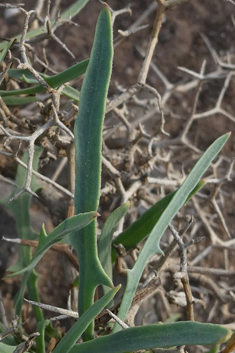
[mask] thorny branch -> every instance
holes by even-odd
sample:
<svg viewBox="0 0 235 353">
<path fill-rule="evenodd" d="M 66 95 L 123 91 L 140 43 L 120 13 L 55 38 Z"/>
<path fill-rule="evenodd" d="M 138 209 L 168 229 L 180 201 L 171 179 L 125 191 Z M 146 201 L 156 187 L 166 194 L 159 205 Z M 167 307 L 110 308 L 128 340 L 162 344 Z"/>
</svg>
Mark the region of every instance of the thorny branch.
<svg viewBox="0 0 235 353">
<path fill-rule="evenodd" d="M 18 69 L 25 69 L 29 70 L 32 74 L 51 96 L 53 102 L 51 106 L 53 114 L 49 120 L 42 126 L 37 129 L 32 135 L 26 136 L 20 136 L 12 135 L 7 129 L 0 125 L 0 129 L 4 132 L 8 139 L 5 142 L 5 146 L 10 140 L 14 140 L 27 141 L 29 144 L 28 152 L 27 175 L 25 185 L 17 194 L 13 196 L 9 202 L 13 201 L 20 196 L 23 192 L 28 191 L 33 195 L 37 197 L 37 195 L 30 189 L 31 181 L 33 170 L 33 165 L 34 151 L 35 141 L 48 130 L 53 126 L 57 126 L 64 131 L 73 139 L 73 134 L 59 119 L 56 108 L 59 109 L 59 97 L 61 90 L 61 88 L 57 90 L 52 89 L 48 84 L 39 74 L 29 63 L 27 58 L 26 51 L 25 39 L 29 24 L 29 20 L 30 16 L 35 12 L 33 11 L 26 12 L 23 8 L 19 8 L 24 12 L 25 16 L 23 31 L 19 45 L 19 51 L 21 58 L 22 62 L 18 65 Z"/>
<path fill-rule="evenodd" d="M 181 254 L 180 261 L 180 272 L 175 273 L 174 276 L 175 279 L 180 279 L 183 285 L 186 297 L 187 305 L 187 316 L 188 320 L 193 321 L 194 321 L 194 313 L 193 306 L 194 302 L 189 281 L 189 279 L 187 271 L 187 258 L 186 247 L 182 239 L 179 234 L 170 223 L 169 226 L 171 232 L 174 237 L 175 241 L 177 242 L 180 249 Z"/>
<path fill-rule="evenodd" d="M 225 97 L 234 81 L 234 65 L 229 55 L 221 58 L 206 36 L 201 34 L 216 67 L 208 73 L 206 61 L 203 61 L 199 73 L 184 67 L 178 67 L 185 79 L 174 83 L 161 71 L 154 58 L 154 52 L 159 39 L 159 34 L 165 15 L 175 6 L 189 2 L 189 0 L 157 0 L 125 31 L 118 31 L 119 35 L 115 38 L 115 47 L 137 32 L 146 28 L 143 22 L 156 9 L 155 21 L 145 54 L 140 42 L 136 48 L 143 60 L 137 82 L 128 87 L 121 87 L 117 82 L 117 93 L 108 99 L 106 109 L 106 118 L 103 137 L 103 170 L 107 175 L 101 191 L 102 199 L 109 199 L 109 212 L 119 205 L 130 199 L 132 207 L 127 224 L 134 220 L 145 210 L 167 194 L 182 184 L 186 173 L 192 166 L 191 162 L 199 158 L 205 146 L 198 143 L 199 132 L 195 127 L 196 123 L 210 117 L 212 124 L 218 115 L 234 124 L 235 118 Z M 227 253 L 235 251 L 235 241 L 233 231 L 227 222 L 225 200 L 229 198 L 226 187 L 234 178 L 233 161 L 225 156 L 220 156 L 216 162 L 212 164 L 206 179 L 206 186 L 190 203 L 190 214 L 194 213 L 194 225 L 189 228 L 191 221 L 185 223 L 179 232 L 175 231 L 175 224 L 185 218 L 185 209 L 181 211 L 179 216 L 170 227 L 175 239 L 169 244 L 163 244 L 165 257 L 150 259 L 145 272 L 156 270 L 164 280 L 166 272 L 176 272 L 175 276 L 182 282 L 187 302 L 187 314 L 189 321 L 194 319 L 193 305 L 195 298 L 192 294 L 193 291 L 199 292 L 205 288 L 216 297 L 216 301 L 207 318 L 212 319 L 220 303 L 228 310 L 229 303 L 234 302 L 234 288 L 224 288 L 224 277 L 233 278 L 234 272 L 229 270 L 230 257 Z M 47 29 L 47 34 L 31 39 L 29 43 L 25 40 L 29 25 L 29 20 L 34 11 L 28 12 L 21 8 L 25 15 L 24 27 L 20 42 L 16 47 L 19 51 L 18 68 L 28 69 L 49 94 L 41 107 L 41 114 L 35 119 L 22 119 L 13 114 L 0 97 L 0 135 L 5 139 L 2 153 L 13 158 L 19 164 L 27 168 L 27 179 L 24 187 L 13 199 L 17 197 L 25 191 L 32 192 L 30 186 L 33 174 L 73 198 L 73 187 L 69 190 L 32 169 L 35 143 L 41 144 L 45 135 L 46 145 L 55 145 L 59 152 L 69 149 L 73 139 L 70 125 L 77 113 L 77 106 L 70 112 L 64 113 L 60 107 L 61 87 L 57 90 L 52 89 L 29 62 L 27 55 L 29 51 L 33 53 L 36 62 L 41 64 L 45 69 L 55 72 L 50 66 L 44 54 L 44 61 L 38 58 L 33 46 L 44 39 L 51 38 L 61 45 L 69 55 L 74 56 L 65 44 L 58 39 L 54 32 L 60 20 L 55 9 L 53 17 L 57 17 L 57 21 L 53 27 L 49 27 L 49 8 L 44 23 Z M 136 295 L 132 310 L 129 314 L 128 324 L 133 325 L 135 316 L 143 298 L 153 294 L 159 285 L 150 283 L 148 288 L 143 287 Z M 218 85 L 222 83 L 220 91 L 212 108 L 202 104 L 202 95 L 205 84 L 212 84 L 216 81 Z M 9 146 L 14 141 L 27 142 L 29 150 L 29 155 L 27 165 L 22 162 L 16 153 L 9 153 Z M 219 251 L 224 258 L 225 268 L 203 268 L 205 258 L 214 251 Z M 184 121 L 173 137 L 165 133 L 165 119 Z M 193 238 L 195 234 L 203 235 L 210 244 L 198 254 L 191 250 L 202 245 L 194 243 Z M 185 103 L 185 94 L 191 94 L 192 103 L 188 109 L 176 111 L 170 100 L 178 99 L 182 107 Z M 178 243 L 181 251 L 181 265 L 168 264 L 169 257 L 176 258 L 174 251 Z M 14 59 L 10 54 L 3 65 L 1 79 L 5 79 Z M 148 84 L 149 70 L 159 82 L 160 89 Z M 113 18 L 122 13 L 131 11 L 127 8 L 116 11 L 112 10 Z M 197 281 L 200 289 L 190 286 L 189 277 Z M 122 232 L 124 219 L 119 225 L 116 235 Z M 65 166 L 65 160 L 56 173 L 56 178 Z M 28 130 L 28 134 L 17 131 L 18 126 Z M 190 155 L 184 156 L 185 148 L 190 149 Z M 149 129 L 148 124 L 154 120 L 154 128 Z M 5 4 L 0 6 L 11 7 L 16 5 Z M 58 128 L 51 134 L 53 127 Z M 29 110 L 28 117 L 33 114 Z M 17 87 L 18 83 L 11 80 Z M 189 254 L 186 253 L 190 244 Z M 177 166 L 182 163 L 182 169 Z M 123 262 L 128 267 L 124 257 Z M 220 280 L 214 282 L 214 277 Z M 77 263 L 73 265 L 78 269 Z"/>
</svg>

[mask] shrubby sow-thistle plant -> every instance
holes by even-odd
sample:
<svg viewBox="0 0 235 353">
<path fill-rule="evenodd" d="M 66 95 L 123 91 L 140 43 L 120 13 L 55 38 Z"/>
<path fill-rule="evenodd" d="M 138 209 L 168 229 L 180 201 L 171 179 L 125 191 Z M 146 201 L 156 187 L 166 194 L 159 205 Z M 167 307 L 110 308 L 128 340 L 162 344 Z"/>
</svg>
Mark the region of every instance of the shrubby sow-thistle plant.
<svg viewBox="0 0 235 353">
<path fill-rule="evenodd" d="M 121 206 L 110 215 L 103 228 L 97 250 L 97 226 L 96 221 L 100 192 L 101 164 L 102 130 L 113 58 L 112 27 L 110 9 L 105 5 L 99 16 L 90 60 L 76 65 L 70 71 L 71 77 L 79 76 L 86 70 L 80 95 L 72 92 L 80 101 L 79 110 L 74 129 L 76 156 L 75 211 L 76 215 L 64 221 L 48 235 L 42 226 L 38 248 L 32 258 L 28 250 L 21 252 L 19 263 L 9 270 L 14 271 L 12 275 L 23 274 L 21 288 L 15 300 L 17 311 L 20 315 L 25 287 L 27 285 L 31 299 L 38 301 L 36 284 L 37 280 L 34 268 L 43 255 L 53 244 L 66 238 L 75 249 L 77 253 L 79 265 L 79 294 L 78 305 L 79 319 L 60 341 L 52 353 L 80 353 L 84 352 L 109 353 L 129 352 L 157 347 L 162 348 L 184 345 L 215 345 L 228 339 L 231 334 L 230 330 L 219 325 L 207 324 L 196 322 L 180 322 L 169 324 L 159 324 L 123 329 L 116 323 L 111 334 L 94 339 L 94 318 L 109 304 L 121 286 L 114 288 L 112 280 L 112 266 L 115 250 L 112 245 L 121 243 L 129 250 L 135 246 L 146 237 L 146 241 L 133 268 L 127 271 L 127 284 L 118 314 L 119 318 L 124 321 L 131 304 L 141 276 L 148 260 L 154 253 L 162 254 L 159 244 L 162 236 L 171 221 L 178 211 L 197 190 L 203 186 L 202 176 L 228 139 L 229 134 L 224 135 L 217 139 L 207 150 L 197 163 L 180 188 L 157 203 L 112 242 L 112 236 L 119 221 L 126 213 L 129 206 L 128 202 Z M 30 194 L 23 194 L 9 205 L 16 217 L 19 232 L 26 226 L 28 230 L 27 236 L 34 240 L 37 235 L 32 233 L 27 215 L 31 198 Z M 45 342 L 44 337 L 45 331 L 55 335 L 50 322 L 44 320 L 40 309 L 34 309 L 40 335 L 36 340 L 36 353 L 45 353 Z M 12 353 L 15 349 L 14 342 L 3 341 L 0 345 L 0 352 Z M 94 303 L 95 290 L 99 284 L 103 286 L 105 295 Z M 17 185 L 23 186 L 26 171 L 19 166 Z M 34 160 L 34 169 L 37 169 L 38 159 L 42 150 L 37 149 Z M 18 69 L 11 72 L 12 78 L 23 74 Z M 31 188 L 35 191 L 39 187 L 33 178 Z M 53 78 L 45 78 L 57 87 L 59 81 L 53 82 Z M 82 334 L 84 343 L 76 343 Z M 33 83 L 34 78 L 26 73 Z M 37 85 L 37 90 L 43 89 Z M 21 211 L 19 216 L 19 202 Z"/>
</svg>

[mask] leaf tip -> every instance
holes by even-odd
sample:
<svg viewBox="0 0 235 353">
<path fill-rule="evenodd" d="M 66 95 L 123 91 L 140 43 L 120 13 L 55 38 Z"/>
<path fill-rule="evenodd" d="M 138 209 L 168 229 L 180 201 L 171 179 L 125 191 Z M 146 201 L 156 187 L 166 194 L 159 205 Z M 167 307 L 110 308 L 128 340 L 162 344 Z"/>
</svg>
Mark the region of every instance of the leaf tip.
<svg viewBox="0 0 235 353">
<path fill-rule="evenodd" d="M 102 12 L 103 11 L 107 11 L 108 9 L 108 13 L 111 15 L 112 12 L 110 7 L 107 3 L 100 0 L 101 4 L 104 5 Z"/>
<path fill-rule="evenodd" d="M 229 329 L 227 329 L 227 332 L 224 337 L 220 339 L 217 343 L 218 344 L 225 342 L 228 340 L 229 340 L 225 348 L 226 349 L 227 347 L 227 349 L 233 344 L 234 346 L 234 343 L 235 333 L 234 333 Z"/>
<path fill-rule="evenodd" d="M 199 185 L 203 185 L 202 186 L 206 184 L 206 180 L 205 179 L 201 179 L 199 183 L 201 184 Z"/>
<path fill-rule="evenodd" d="M 117 293 L 120 289 L 122 286 L 121 284 L 120 284 L 116 286 L 115 289 L 115 293 Z"/>
<path fill-rule="evenodd" d="M 227 337 L 229 333 L 225 336 L 225 339 L 221 341 L 221 340 L 217 343 L 222 343 L 228 339 L 229 338 L 228 342 L 227 342 L 226 346 L 222 351 L 221 353 L 229 353 L 233 351 L 235 347 L 235 334 L 234 332 L 231 336 L 232 331 L 230 334 L 231 335 L 230 339 L 229 337 Z"/>
<path fill-rule="evenodd" d="M 14 276 L 14 273 L 10 273 L 8 274 L 2 278 L 2 281 L 4 281 L 9 278 Z"/>
<path fill-rule="evenodd" d="M 226 133 L 227 134 L 221 135 L 226 138 L 226 141 L 229 139 L 232 132 L 230 131 Z"/>
<path fill-rule="evenodd" d="M 106 9 L 110 10 L 110 8 L 108 4 L 106 2 L 100 1 L 103 6 L 104 4 L 104 8 L 108 8 Z"/>
</svg>

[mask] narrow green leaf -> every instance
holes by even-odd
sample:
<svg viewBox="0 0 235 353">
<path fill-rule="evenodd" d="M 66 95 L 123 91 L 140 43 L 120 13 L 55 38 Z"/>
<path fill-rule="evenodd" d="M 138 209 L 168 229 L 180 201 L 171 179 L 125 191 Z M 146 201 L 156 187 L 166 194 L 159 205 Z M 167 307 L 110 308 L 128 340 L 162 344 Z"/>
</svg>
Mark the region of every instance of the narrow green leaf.
<svg viewBox="0 0 235 353">
<path fill-rule="evenodd" d="M 71 86 L 66 86 L 62 91 L 63 94 L 69 98 L 74 100 L 78 102 L 79 102 L 80 98 L 80 92 L 76 90 L 76 89 Z"/>
<path fill-rule="evenodd" d="M 61 14 L 60 19 L 62 20 L 66 19 L 70 19 L 77 15 L 88 2 L 90 0 L 79 0 L 74 3 L 66 10 Z M 27 32 L 26 37 L 27 40 L 31 38 L 33 38 L 39 35 L 48 33 L 47 32 L 44 26 L 42 26 L 34 30 Z M 5 40 L 4 42 L 0 43 L 0 50 L 4 49 L 8 42 L 6 44 Z M 54 20 L 50 22 L 50 26 L 52 27 L 55 23 L 55 20 Z M 19 41 L 20 41 L 22 35 L 20 35 L 15 38 Z M 62 25 L 63 23 L 63 21 L 59 21 L 57 25 L 58 26 Z"/>
<path fill-rule="evenodd" d="M 14 42 L 15 40 L 15 38 L 13 38 L 13 39 L 6 43 L 6 45 L 2 51 L 0 55 L 0 64 L 1 64 L 3 60 L 4 60 L 7 53 L 10 48 Z"/>
<path fill-rule="evenodd" d="M 138 351 L 138 350 L 154 348 L 168 348 L 173 346 L 190 345 L 209 345 L 224 342 L 231 336 L 231 330 L 219 325 L 208 324 L 186 321 L 188 322 L 179 322 L 171 324 L 164 324 L 150 325 L 139 327 L 135 327 L 126 329 L 114 334 L 101 337 L 95 340 L 76 345 L 71 349 L 69 353 L 88 353 L 92 352 L 99 353 L 120 353 Z"/>
<path fill-rule="evenodd" d="M 11 102 L 10 97 L 15 98 L 16 96 L 23 95 L 27 95 L 27 94 L 31 95 L 45 91 L 44 90 L 44 88 L 40 85 L 30 87 L 21 89 L 6 91 L 0 91 L 1 96 L 8 105 L 14 105 L 14 101 Z M 29 97 L 18 97 L 18 101 L 19 99 L 20 98 L 29 98 Z"/>
<path fill-rule="evenodd" d="M 8 204 L 8 199 L 1 200 L 12 212 L 15 218 L 16 223 L 18 232 L 19 238 L 24 239 L 34 240 L 38 239 L 38 235 L 31 227 L 29 210 L 31 201 L 32 195 L 28 193 L 24 193 L 17 199 Z M 27 247 L 19 247 L 19 255 L 17 263 L 8 270 L 13 271 L 20 270 L 29 264 L 32 256 L 31 248 Z M 20 164 L 17 169 L 16 179 L 15 181 L 18 186 L 14 188 L 12 194 L 10 198 L 16 194 L 25 184 L 27 170 L 23 167 Z M 37 286 L 36 286 L 38 277 L 34 271 L 30 274 L 28 285 L 27 283 L 30 299 L 35 301 L 39 301 L 37 290 Z M 35 151 L 33 163 L 33 169 L 37 171 L 40 156 L 43 149 L 35 145 Z M 32 191 L 36 192 L 42 186 L 37 183 L 34 174 L 31 181 L 31 187 Z M 44 320 L 41 309 L 35 307 L 33 310 L 38 321 Z M 22 305 L 22 301 L 16 305 L 16 312 L 18 315 L 21 313 Z M 22 161 L 27 164 L 28 156 L 28 151 L 23 155 Z"/>
<path fill-rule="evenodd" d="M 9 346 L 5 344 L 0 342 L 0 352 L 3 353 L 12 353 L 16 350 L 18 346 Z M 29 352 L 24 352 L 27 353 Z"/>
<path fill-rule="evenodd" d="M 43 225 L 41 231 L 39 244 L 36 252 L 30 262 L 24 268 L 19 271 L 14 273 L 7 276 L 8 277 L 14 276 L 20 274 L 24 274 L 22 279 L 20 288 L 16 296 L 14 301 L 17 308 L 21 308 L 23 300 L 24 295 L 25 287 L 27 283 L 30 279 L 32 275 L 32 271 L 45 252 L 55 243 L 61 240 L 71 232 L 77 229 L 84 227 L 88 224 L 97 216 L 97 212 L 86 213 L 77 215 L 67 219 L 59 225 L 47 236 Z M 37 299 L 38 302 L 39 300 L 38 296 L 37 298 L 31 300 Z M 42 317 L 38 322 L 43 320 Z M 35 285 L 32 290 L 37 286 Z M 34 298 L 33 296 L 29 298 Z"/>
<path fill-rule="evenodd" d="M 58 74 L 53 76 L 49 76 L 39 73 L 52 88 L 57 88 L 62 85 L 70 81 L 79 77 L 84 74 L 89 62 L 89 58 L 69 68 Z M 26 104 L 38 99 L 35 97 L 16 97 L 19 95 L 34 94 L 39 93 L 45 91 L 42 85 L 37 85 L 32 87 L 21 89 L 9 91 L 0 91 L 0 94 L 7 105 L 13 105 Z M 13 78 L 24 81 L 30 83 L 39 83 L 34 77 L 28 70 L 23 70 L 11 69 L 8 71 L 8 75 Z M 77 90 L 70 86 L 66 86 L 62 91 L 63 94 L 74 100 L 79 101 L 80 97 L 80 94 Z M 11 98 L 11 96 L 15 96 Z"/>
<path fill-rule="evenodd" d="M 43 225 L 39 242 L 36 252 L 28 265 L 21 270 L 15 273 L 6 276 L 9 277 L 17 275 L 22 274 L 27 271 L 31 271 L 37 264 L 42 257 L 49 249 L 52 245 L 61 240 L 70 233 L 85 227 L 97 217 L 97 212 L 87 212 L 89 213 L 79 214 L 64 220 L 62 223 L 61 223 L 47 236 Z"/>
<path fill-rule="evenodd" d="M 22 75 L 23 81 L 27 83 L 30 83 L 28 79 L 27 81 L 27 77 L 24 75 Z"/>
<path fill-rule="evenodd" d="M 32 84 L 34 83 L 38 83 L 38 82 L 31 72 L 29 70 L 25 69 L 9 69 L 8 72 L 8 76 L 11 78 L 15 79 Z M 44 78 L 48 76 L 44 74 L 43 74 L 39 72 L 37 73 L 41 75 L 40 76 Z"/>
<path fill-rule="evenodd" d="M 159 246 L 160 240 L 170 222 L 187 200 L 188 196 L 198 183 L 200 179 L 207 169 L 212 161 L 220 151 L 230 136 L 230 132 L 218 138 L 207 150 L 196 164 L 182 185 L 172 199 L 167 207 L 162 214 L 159 220 L 154 227 L 145 244 L 141 251 L 135 264 L 132 270 L 127 270 L 127 285 L 118 315 L 123 320 L 124 320 L 128 312 L 139 282 L 141 276 L 145 266 L 150 256 L 156 253 L 162 253 L 162 252 Z M 120 327 L 115 323 L 113 332 L 119 331 Z"/>
<path fill-rule="evenodd" d="M 2 97 L 3 100 L 7 106 L 23 105 L 32 103 L 33 102 L 38 100 L 37 97 L 33 96 L 24 97 L 20 97 L 13 95 L 15 96 L 10 96 Z"/>
<path fill-rule="evenodd" d="M 89 59 L 87 59 L 83 61 L 78 63 L 63 71 L 62 72 L 50 77 L 51 76 L 47 76 L 45 79 L 50 86 L 54 88 L 56 88 L 70 81 L 79 77 L 85 73 L 88 65 L 89 63 Z"/>
<path fill-rule="evenodd" d="M 117 226 L 120 221 L 125 215 L 129 208 L 130 204 L 131 203 L 127 202 L 112 212 L 105 222 L 103 227 L 102 230 L 98 245 L 98 252 L 100 261 L 102 266 L 109 277 L 112 281 L 112 260 L 111 256 L 112 248 L 112 240 L 113 234 Z M 106 288 L 103 288 L 104 292 L 106 292 Z"/>
<path fill-rule="evenodd" d="M 169 324 L 179 321 L 181 317 L 181 314 L 180 313 L 176 313 L 174 314 L 173 314 L 164 321 L 164 324 Z"/>
<path fill-rule="evenodd" d="M 120 285 L 111 290 L 95 303 L 85 312 L 73 326 L 66 334 L 65 336 L 56 347 L 53 353 L 62 353 L 66 352 L 69 353 L 72 348 L 75 344 L 76 342 L 91 322 L 104 308 L 112 299 L 120 288 L 122 286 Z"/>
<path fill-rule="evenodd" d="M 36 337 L 36 349 L 37 353 L 44 353 L 46 352 L 45 347 L 46 337 L 46 333 L 49 337 L 53 337 L 59 340 L 63 337 L 62 336 L 61 332 L 57 329 L 53 328 L 52 324 L 50 320 L 42 320 L 44 321 L 40 321 L 37 325 L 37 332 L 41 333 L 40 334 L 40 335 Z"/>
<path fill-rule="evenodd" d="M 153 228 L 158 221 L 163 212 L 166 208 L 178 190 L 172 192 L 159 201 L 147 210 L 139 219 L 132 223 L 132 225 L 116 237 L 112 243 L 116 245 L 121 244 L 125 247 L 126 251 L 128 251 L 139 243 L 149 234 L 150 234 Z M 205 185 L 205 181 L 201 179 L 197 185 L 190 194 L 186 201 L 186 202 L 197 192 Z M 113 249 L 113 262 L 115 258 L 115 249 Z"/>
<path fill-rule="evenodd" d="M 48 320 L 46 320 L 38 322 L 37 327 L 37 332 L 41 333 L 40 334 L 40 336 L 36 337 L 36 345 L 37 353 L 45 353 L 45 333 L 46 325 L 50 324 L 52 323 Z"/>
<path fill-rule="evenodd" d="M 219 350 L 219 345 L 216 345 L 210 349 L 207 353 L 217 353 Z"/>
<path fill-rule="evenodd" d="M 10 93 L 5 95 L 3 93 L 2 98 L 6 105 L 10 106 L 28 104 L 34 101 L 36 101 L 39 99 L 35 96 L 21 97 L 15 96 L 18 95 L 24 95 L 28 94 L 32 95 L 44 91 L 44 88 L 40 85 L 38 85 L 33 87 L 22 89 L 11 91 L 0 91 L 1 96 L 1 92 Z M 66 86 L 62 91 L 63 94 L 69 98 L 79 102 L 80 99 L 80 92 L 78 91 L 74 88 L 70 86 Z"/>
<path fill-rule="evenodd" d="M 77 213 L 93 211 L 97 210 L 99 199 L 101 171 L 101 158 L 102 130 L 105 111 L 108 88 L 111 74 L 113 53 L 112 34 L 112 24 L 110 11 L 106 5 L 99 15 L 92 51 L 89 64 L 86 72 L 81 91 L 81 95 L 78 115 L 75 124 L 74 132 L 75 138 L 75 154 L 76 170 L 75 193 L 75 212 Z M 76 249 L 80 266 L 79 281 L 79 298 L 78 302 L 79 314 L 81 315 L 92 306 L 95 289 L 99 284 L 107 285 L 112 287 L 112 282 L 103 269 L 100 263 L 97 252 L 96 225 L 96 220 L 85 229 L 70 235 L 70 244 Z M 90 325 L 84 338 L 85 339 L 93 338 L 93 325 Z"/>
<path fill-rule="evenodd" d="M 19 342 L 16 338 L 16 337 L 12 335 L 9 335 L 7 336 L 3 339 L 0 341 L 4 344 L 12 346 L 16 346 Z M 4 325 L 0 322 L 0 333 L 4 333 L 2 332 L 6 331 L 6 329 Z M 1 353 L 1 349 L 0 351 Z"/>
<path fill-rule="evenodd" d="M 47 83 L 51 85 L 51 87 L 55 88 L 60 86 L 70 81 L 79 77 L 84 74 L 88 65 L 89 61 L 89 59 L 87 59 L 74 65 L 58 74 L 51 76 L 38 72 L 39 75 L 45 79 Z M 15 69 L 9 69 L 8 72 L 9 77 L 26 82 L 31 83 L 29 84 L 35 83 L 39 83 L 29 70 Z"/>
</svg>

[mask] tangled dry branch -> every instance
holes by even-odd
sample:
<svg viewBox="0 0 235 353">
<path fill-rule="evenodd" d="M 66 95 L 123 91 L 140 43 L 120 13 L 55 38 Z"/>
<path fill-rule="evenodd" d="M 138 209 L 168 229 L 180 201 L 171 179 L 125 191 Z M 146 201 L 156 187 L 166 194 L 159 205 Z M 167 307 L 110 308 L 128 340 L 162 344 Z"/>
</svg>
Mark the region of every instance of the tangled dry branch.
<svg viewBox="0 0 235 353">
<path fill-rule="evenodd" d="M 143 60 L 137 81 L 130 87 L 124 88 L 117 83 L 115 94 L 108 99 L 106 110 L 106 118 L 103 136 L 103 151 L 104 183 L 101 193 L 101 208 L 106 207 L 104 200 L 108 200 L 109 212 L 130 199 L 132 205 L 129 217 L 130 222 L 138 217 L 141 212 L 181 184 L 187 171 L 192 166 L 191 161 L 199 158 L 205 146 L 201 148 L 197 141 L 196 121 L 209 118 L 215 122 L 217 114 L 234 123 L 235 117 L 226 101 L 226 94 L 234 80 L 234 65 L 231 57 L 221 58 L 205 35 L 201 35 L 214 62 L 214 69 L 208 73 L 206 61 L 202 63 L 199 73 L 184 67 L 178 67 L 185 76 L 174 84 L 167 78 L 153 60 L 153 55 L 166 11 L 174 6 L 187 2 L 187 0 L 159 0 L 151 5 L 138 20 L 123 32 L 119 30 L 119 35 L 114 41 L 116 47 L 136 32 L 146 27 L 141 24 L 157 8 L 154 25 L 146 52 L 139 45 L 135 48 Z M 234 274 L 230 269 L 230 252 L 235 250 L 234 232 L 228 224 L 225 216 L 226 204 L 229 195 L 226 188 L 234 177 L 233 160 L 222 154 L 215 163 L 211 165 L 210 174 L 206 176 L 206 187 L 194 197 L 188 209 L 184 209 L 173 223 L 176 229 L 188 213 L 196 215 L 192 227 L 182 234 L 191 245 L 195 235 L 202 235 L 206 237 L 206 249 L 200 252 L 195 244 L 187 250 L 180 237 L 171 229 L 175 236 L 174 245 L 169 244 L 168 240 L 162 245 L 166 255 L 164 259 L 154 258 L 150 259 L 143 278 L 153 269 L 162 270 L 164 274 L 161 289 L 157 288 L 159 297 L 167 313 L 169 309 L 161 293 L 166 292 L 170 301 L 182 306 L 187 305 L 189 319 L 193 321 L 195 296 L 199 297 L 199 304 L 205 304 L 204 297 L 208 299 L 205 288 L 213 295 L 214 303 L 208 314 L 208 320 L 212 320 L 220 304 L 225 317 L 234 319 L 234 314 L 229 314 L 230 307 L 234 300 L 234 288 L 227 285 L 223 278 Z M 74 168 L 69 152 L 73 142 L 73 134 L 70 128 L 76 116 L 78 108 L 75 104 L 70 104 L 66 112 L 61 96 L 63 87 L 54 90 L 31 65 L 28 55 L 33 52 L 34 63 L 41 63 L 43 67 L 53 72 L 44 56 L 44 61 L 37 57 L 37 44 L 50 37 L 58 42 L 69 54 L 73 55 L 64 43 L 55 36 L 54 31 L 48 27 L 48 34 L 34 40 L 26 40 L 30 17 L 36 12 L 22 9 L 25 16 L 23 32 L 19 44 L 14 44 L 14 48 L 18 50 L 20 60 L 9 51 L 7 61 L 2 64 L 1 80 L 8 80 L 7 85 L 15 88 L 19 86 L 18 82 L 7 77 L 7 71 L 16 61 L 19 69 L 28 69 L 45 90 L 39 105 L 33 103 L 17 115 L 8 108 L 0 98 L 0 135 L 2 142 L 1 153 L 12 158 L 27 169 L 26 185 L 12 198 L 15 199 L 26 191 L 38 196 L 31 191 L 31 179 L 33 174 L 50 184 L 69 198 L 73 198 L 73 187 L 67 189 L 55 182 L 61 171 L 68 165 L 69 179 L 73 179 Z M 44 147 L 44 163 L 61 156 L 69 159 L 69 163 L 63 162 L 53 181 L 32 169 L 35 144 Z M 221 83 L 221 88 L 213 107 L 207 107 L 201 111 L 201 97 L 204 85 L 215 81 Z M 214 251 L 222 252 L 225 269 L 206 271 L 204 267 L 205 258 Z M 177 243 L 183 245 L 184 265 L 187 257 L 188 265 L 187 271 L 178 268 L 174 252 L 171 266 L 164 264 L 173 251 Z M 167 272 L 178 272 L 176 292 L 167 291 Z M 166 123 L 173 119 L 183 121 L 174 137 L 168 133 Z M 176 98 L 183 104 L 190 95 L 190 111 L 182 113 L 182 109 L 176 110 L 172 103 Z M 24 141 L 28 144 L 29 155 L 27 165 L 20 160 L 18 153 Z M 145 83 L 150 72 L 158 77 L 160 89 Z M 127 8 L 112 12 L 114 21 L 117 15 L 131 10 Z M 47 25 L 49 21 L 49 9 L 43 22 Z M 123 221 L 116 232 L 122 231 L 124 225 Z M 126 258 L 122 258 L 123 267 L 127 267 Z M 179 298 L 183 286 L 186 294 Z M 189 282 L 191 278 L 196 284 L 190 287 Z M 134 320 L 133 316 L 128 320 L 133 324 Z M 215 284 L 212 275 L 218 279 Z M 185 154 L 185 149 L 189 149 L 189 154 Z M 15 147 L 17 140 L 21 144 Z M 183 271 L 185 276 L 178 276 Z M 201 266 L 195 267 L 199 262 Z"/>
</svg>

